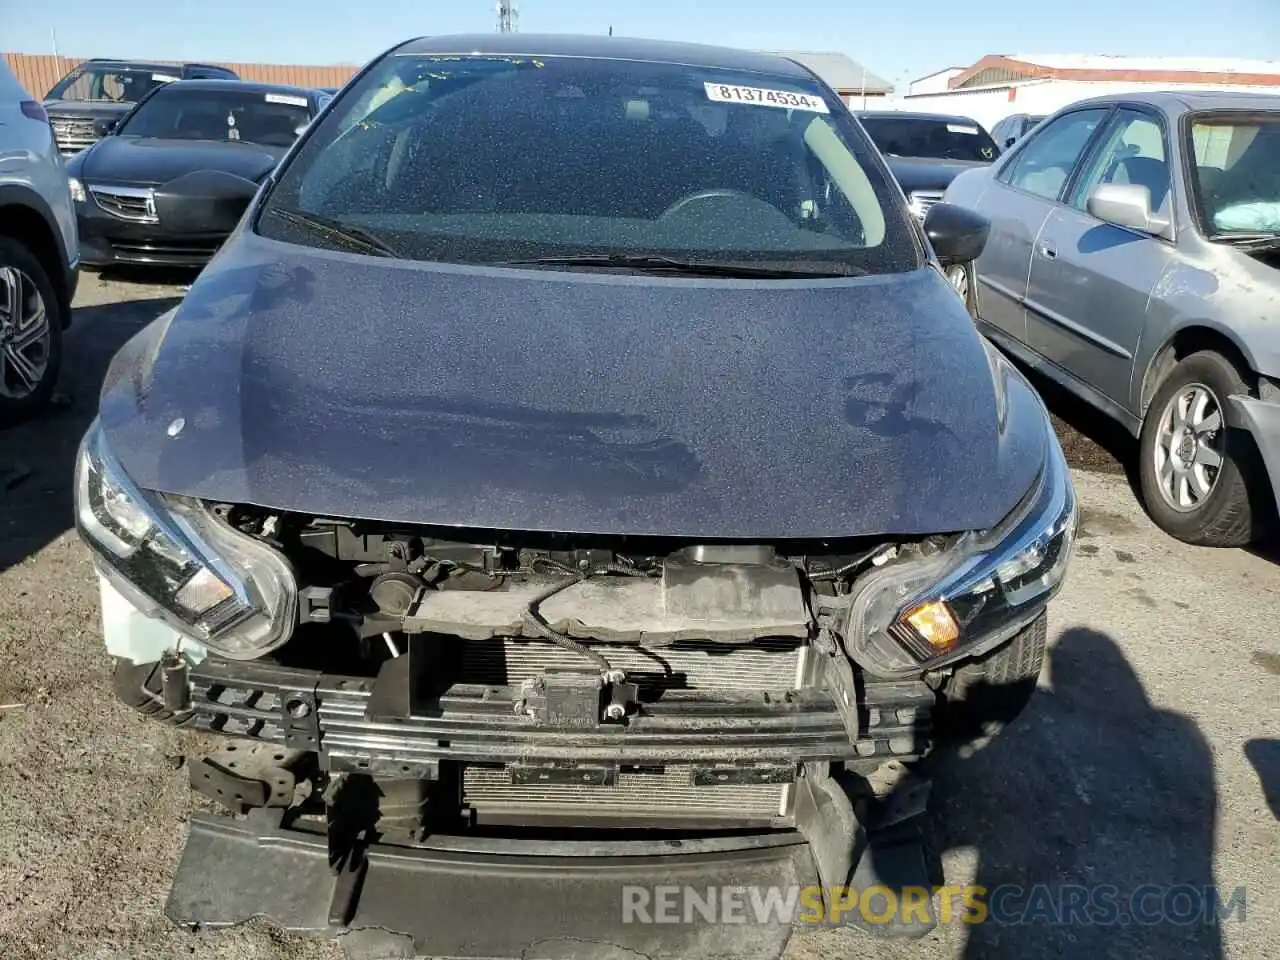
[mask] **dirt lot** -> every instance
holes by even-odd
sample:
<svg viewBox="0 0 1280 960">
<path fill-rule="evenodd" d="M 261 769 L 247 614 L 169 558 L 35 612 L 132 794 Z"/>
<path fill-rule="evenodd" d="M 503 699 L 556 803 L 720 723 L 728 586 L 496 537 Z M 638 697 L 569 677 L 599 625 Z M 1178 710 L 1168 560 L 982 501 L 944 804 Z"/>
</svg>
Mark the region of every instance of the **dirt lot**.
<svg viewBox="0 0 1280 960">
<path fill-rule="evenodd" d="M 1156 532 L 1139 508 L 1111 452 L 1125 453 L 1126 442 L 1071 405 L 1051 398 L 1074 463 L 1083 510 L 1082 541 L 1069 582 L 1052 612 L 1052 654 L 1031 709 L 1005 736 L 971 757 L 937 764 L 935 842 L 949 883 L 1113 884 L 1126 893 L 1144 884 L 1247 887 L 1247 919 L 1221 925 L 944 926 L 919 943 L 887 945 L 841 932 L 795 941 L 793 957 L 1031 958 L 1112 956 L 1129 958 L 1280 957 L 1280 640 L 1280 571 L 1266 555 L 1189 549 Z M 338 956 L 334 945 L 288 937 L 259 925 L 224 934 L 173 930 L 160 914 L 193 802 L 186 784 L 185 758 L 199 751 L 198 739 L 137 718 L 113 701 L 97 626 L 97 602 L 88 556 L 69 531 L 72 461 L 107 360 L 125 338 L 180 297 L 178 287 L 85 278 L 68 342 L 64 385 L 71 403 L 51 417 L 0 434 L 0 957 L 123 960 L 200 956 L 239 960 Z"/>
</svg>

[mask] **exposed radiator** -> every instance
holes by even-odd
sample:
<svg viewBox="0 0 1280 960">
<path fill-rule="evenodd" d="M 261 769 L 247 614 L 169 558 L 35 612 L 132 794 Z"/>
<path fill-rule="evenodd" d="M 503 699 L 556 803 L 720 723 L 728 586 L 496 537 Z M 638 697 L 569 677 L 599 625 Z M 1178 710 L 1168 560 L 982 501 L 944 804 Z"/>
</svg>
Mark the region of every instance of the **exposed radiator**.
<svg viewBox="0 0 1280 960">
<path fill-rule="evenodd" d="M 796 689 L 801 685 L 803 658 L 808 647 L 793 639 L 767 639 L 747 643 L 687 642 L 669 646 L 648 648 L 587 642 L 588 646 L 604 654 L 614 666 L 627 672 L 629 679 L 650 690 L 688 690 L 731 693 L 780 692 Z M 506 638 L 463 642 L 460 682 L 484 685 L 516 684 L 542 672 L 580 670 L 591 665 L 585 658 L 545 641 Z"/>
<path fill-rule="evenodd" d="M 779 815 L 789 784 L 754 784 L 694 786 L 690 765 L 671 765 L 660 771 L 621 771 L 613 786 L 565 784 L 514 784 L 506 768 L 467 766 L 463 772 L 463 800 L 477 811 L 519 807 L 537 808 L 548 813 L 591 813 L 598 816 L 664 815 L 733 820 L 769 820 Z"/>
</svg>

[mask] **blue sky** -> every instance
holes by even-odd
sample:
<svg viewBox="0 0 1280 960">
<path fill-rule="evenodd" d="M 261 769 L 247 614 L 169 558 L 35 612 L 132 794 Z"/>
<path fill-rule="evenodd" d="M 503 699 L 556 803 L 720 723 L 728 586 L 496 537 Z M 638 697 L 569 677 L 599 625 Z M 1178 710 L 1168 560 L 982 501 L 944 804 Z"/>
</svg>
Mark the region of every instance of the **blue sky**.
<svg viewBox="0 0 1280 960">
<path fill-rule="evenodd" d="M 969 64 L 985 53 L 1109 53 L 1127 55 L 1212 55 L 1280 60 L 1280 0 L 1064 0 L 1055 4 L 1027 0 L 599 0 L 520 0 L 522 32 L 606 33 L 611 25 L 616 34 L 692 40 L 752 48 L 835 50 L 844 52 L 895 83 L 949 66 Z M 0 0 L 0 49 L 25 52 L 50 52 L 52 30 L 63 55 L 304 63 L 362 63 L 395 42 L 424 33 L 489 32 L 496 26 L 495 0 L 205 0 L 59 0 L 46 4 Z"/>
</svg>

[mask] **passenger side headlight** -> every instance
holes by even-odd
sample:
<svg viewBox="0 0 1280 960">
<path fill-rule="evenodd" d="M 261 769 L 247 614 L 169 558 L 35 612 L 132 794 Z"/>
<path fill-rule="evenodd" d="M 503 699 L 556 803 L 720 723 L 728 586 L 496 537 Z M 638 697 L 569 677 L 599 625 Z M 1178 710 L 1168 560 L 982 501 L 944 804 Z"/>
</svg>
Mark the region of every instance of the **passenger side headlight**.
<svg viewBox="0 0 1280 960">
<path fill-rule="evenodd" d="M 145 613 L 163 620 L 216 653 L 237 660 L 256 659 L 282 646 L 289 639 L 296 617 L 296 585 L 291 568 L 278 552 L 216 519 L 200 502 L 150 493 L 135 487 L 111 453 L 97 420 L 86 434 L 77 460 L 75 494 L 77 530 L 94 553 L 98 570 Z"/>
<path fill-rule="evenodd" d="M 930 557 L 885 565 L 860 581 L 843 631 L 848 652 L 860 665 L 877 676 L 898 676 L 936 668 L 997 646 L 1035 619 L 1062 584 L 1077 532 L 1077 504 L 1068 469 L 1057 440 L 1051 437 L 1045 465 L 1032 489 L 1009 516 L 989 532 L 965 534 L 953 547 Z"/>
</svg>

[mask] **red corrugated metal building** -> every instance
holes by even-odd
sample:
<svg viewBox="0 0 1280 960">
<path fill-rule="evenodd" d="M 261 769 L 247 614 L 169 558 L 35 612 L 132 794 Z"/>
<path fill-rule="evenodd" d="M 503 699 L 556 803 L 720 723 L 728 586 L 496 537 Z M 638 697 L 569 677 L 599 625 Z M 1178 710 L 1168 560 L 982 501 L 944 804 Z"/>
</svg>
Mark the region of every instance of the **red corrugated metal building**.
<svg viewBox="0 0 1280 960">
<path fill-rule="evenodd" d="M 233 70 L 243 79 L 255 81 L 309 87 L 337 87 L 345 83 L 360 67 L 353 65 L 300 65 L 233 63 L 216 63 Z M 4 53 L 5 60 L 26 89 L 36 97 L 42 98 L 55 83 L 86 58 L 67 57 L 39 54 Z M 151 61 L 147 62 L 174 62 L 170 61 Z"/>
</svg>

